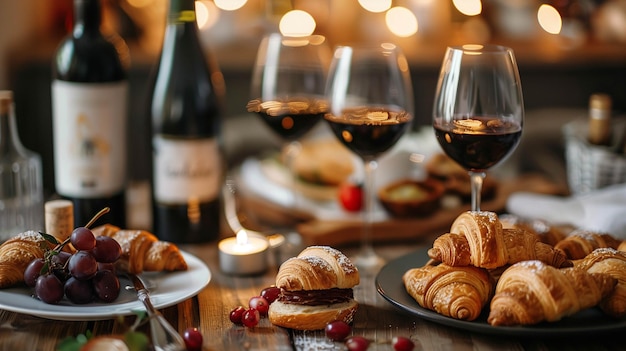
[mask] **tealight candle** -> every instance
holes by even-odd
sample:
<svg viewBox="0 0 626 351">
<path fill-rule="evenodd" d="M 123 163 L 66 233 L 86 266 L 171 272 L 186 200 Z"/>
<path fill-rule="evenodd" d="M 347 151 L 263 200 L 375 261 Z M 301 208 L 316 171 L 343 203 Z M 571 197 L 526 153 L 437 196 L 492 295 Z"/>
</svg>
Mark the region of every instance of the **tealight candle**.
<svg viewBox="0 0 626 351">
<path fill-rule="evenodd" d="M 219 253 L 219 260 L 221 269 L 224 273 L 242 275 L 248 275 L 261 273 L 267 270 L 268 260 L 267 254 L 269 246 L 267 238 L 259 235 L 249 234 L 243 228 L 237 232 L 236 237 L 232 237 L 221 240 L 218 245 Z"/>
</svg>

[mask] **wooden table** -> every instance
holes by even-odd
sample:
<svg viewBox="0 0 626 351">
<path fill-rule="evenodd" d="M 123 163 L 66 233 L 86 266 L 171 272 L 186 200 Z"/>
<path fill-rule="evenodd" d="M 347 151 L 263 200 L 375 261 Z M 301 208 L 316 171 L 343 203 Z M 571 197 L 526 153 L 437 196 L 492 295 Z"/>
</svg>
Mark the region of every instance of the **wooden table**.
<svg viewBox="0 0 626 351">
<path fill-rule="evenodd" d="M 189 327 L 199 327 L 204 337 L 204 350 L 345 350 L 341 343 L 333 343 L 326 339 L 322 331 L 310 332 L 291 331 L 272 325 L 264 318 L 256 328 L 248 328 L 233 325 L 229 319 L 229 311 L 237 305 L 246 305 L 251 296 L 258 295 L 262 288 L 273 284 L 277 269 L 275 264 L 263 275 L 248 277 L 239 277 L 222 274 L 219 269 L 216 244 L 183 247 L 184 250 L 202 259 L 210 268 L 213 275 L 209 285 L 196 296 L 177 305 L 161 310 L 180 332 Z M 410 337 L 417 345 L 416 350 L 626 350 L 626 343 L 621 335 L 589 335 L 579 338 L 575 335 L 559 338 L 541 339 L 483 335 L 436 324 L 400 310 L 393 306 L 377 293 L 375 286 L 375 274 L 361 273 L 361 282 L 355 289 L 355 298 L 361 303 L 353 325 L 353 333 L 373 340 L 369 350 L 393 350 L 388 341 L 395 335 Z M 65 322 L 48 320 L 0 310 L 0 350 L 54 350 L 60 339 L 90 331 L 95 335 L 125 332 L 127 325 L 117 320 Z M 377 251 L 389 260 L 417 249 L 426 247 L 432 243 L 432 238 L 423 238 L 420 242 L 401 245 L 377 246 Z M 348 255 L 354 253 L 354 248 L 341 248 Z M 135 316 L 126 317 L 126 322 L 132 321 Z"/>
</svg>

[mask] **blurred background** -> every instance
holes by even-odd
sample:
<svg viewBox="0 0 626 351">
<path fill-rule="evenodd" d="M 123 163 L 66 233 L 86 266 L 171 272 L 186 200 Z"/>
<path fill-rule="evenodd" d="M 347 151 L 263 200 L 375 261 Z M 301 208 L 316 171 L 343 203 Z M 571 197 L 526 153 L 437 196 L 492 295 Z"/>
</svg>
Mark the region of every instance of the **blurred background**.
<svg viewBox="0 0 626 351">
<path fill-rule="evenodd" d="M 602 91 L 611 95 L 616 113 L 626 109 L 626 0 L 203 0 L 197 2 L 198 20 L 204 45 L 217 60 L 224 75 L 227 92 L 224 135 L 228 154 L 234 164 L 249 154 L 261 150 L 258 145 L 276 147 L 280 142 L 268 134 L 257 133 L 265 128 L 246 111 L 251 73 L 258 45 L 264 34 L 281 30 L 309 31 L 325 36 L 331 46 L 366 41 L 391 41 L 401 46 L 410 62 L 415 94 L 415 128 L 430 123 L 432 104 L 439 68 L 446 45 L 472 43 L 496 43 L 512 47 L 517 57 L 523 86 L 527 116 L 523 142 L 517 152 L 520 160 L 531 159 L 522 169 L 539 168 L 557 178 L 562 177 L 563 144 L 560 127 L 568 120 L 585 113 L 590 94 Z M 42 154 L 44 169 L 44 186 L 50 192 L 54 186 L 52 156 L 50 91 L 51 63 L 54 52 L 61 39 L 72 30 L 72 0 L 39 0 L 15 1 L 1 0 L 0 6 L 0 89 L 14 89 L 19 132 L 25 147 Z M 161 0 L 103 0 L 105 29 L 120 35 L 130 48 L 130 158 L 130 180 L 146 180 L 151 174 L 144 161 L 151 156 L 147 146 L 150 125 L 147 113 L 146 89 L 151 72 L 160 52 L 168 2 Z M 287 13 L 295 25 L 306 28 L 289 28 Z M 258 123 L 259 128 L 250 128 L 249 123 Z"/>
</svg>

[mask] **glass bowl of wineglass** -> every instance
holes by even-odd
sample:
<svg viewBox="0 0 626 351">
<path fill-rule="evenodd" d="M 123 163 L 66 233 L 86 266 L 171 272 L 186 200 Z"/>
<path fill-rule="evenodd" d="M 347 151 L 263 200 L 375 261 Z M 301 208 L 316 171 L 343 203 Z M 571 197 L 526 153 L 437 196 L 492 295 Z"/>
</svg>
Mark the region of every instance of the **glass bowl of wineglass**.
<svg viewBox="0 0 626 351">
<path fill-rule="evenodd" d="M 361 251 L 353 260 L 358 267 L 364 269 L 379 267 L 384 261 L 376 253 L 372 244 L 372 226 L 376 193 L 374 186 L 374 174 L 378 165 L 377 158 L 393 147 L 413 122 L 413 95 L 410 75 L 407 60 L 398 47 L 388 42 L 374 46 L 340 46 L 335 50 L 327 81 L 326 95 L 330 109 L 325 118 L 337 139 L 363 161 L 365 173 L 364 185 L 365 199 L 364 222 Z"/>
<path fill-rule="evenodd" d="M 446 154 L 469 172 L 471 186 L 471 211 L 480 211 L 482 186 L 487 170 L 501 163 L 512 153 L 519 143 L 522 134 L 524 111 L 521 82 L 514 53 L 510 48 L 496 45 L 477 45 L 473 44 L 447 48 L 440 71 L 433 109 L 433 125 L 438 142 Z"/>
<path fill-rule="evenodd" d="M 296 177 L 292 168 L 294 158 L 300 150 L 299 140 L 317 124 L 328 110 L 328 105 L 324 96 L 326 78 L 331 52 L 323 36 L 317 35 L 302 37 L 284 36 L 278 33 L 273 33 L 263 38 L 258 49 L 251 85 L 251 99 L 247 105 L 247 111 L 257 113 L 269 128 L 284 141 L 287 156 L 285 162 L 292 175 L 291 179 L 292 209 L 297 207 Z"/>
</svg>

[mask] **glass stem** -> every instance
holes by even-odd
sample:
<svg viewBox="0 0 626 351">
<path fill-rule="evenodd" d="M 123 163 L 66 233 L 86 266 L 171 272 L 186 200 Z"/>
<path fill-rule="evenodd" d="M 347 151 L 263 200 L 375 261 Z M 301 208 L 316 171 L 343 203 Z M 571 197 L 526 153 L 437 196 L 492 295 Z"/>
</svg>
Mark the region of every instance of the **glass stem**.
<svg viewBox="0 0 626 351">
<path fill-rule="evenodd" d="M 369 257 L 375 256 L 374 250 L 372 244 L 373 221 L 375 198 L 376 200 L 376 192 L 374 186 L 374 175 L 378 165 L 377 160 L 365 160 L 364 167 L 364 171 L 365 206 L 363 214 L 363 218 L 364 222 L 363 226 L 362 249 L 362 256 Z"/>
<path fill-rule="evenodd" d="M 483 181 L 486 175 L 486 172 L 473 172 L 471 171 L 469 172 L 471 184 L 471 211 L 480 211 L 481 201 L 481 196 Z"/>
</svg>

